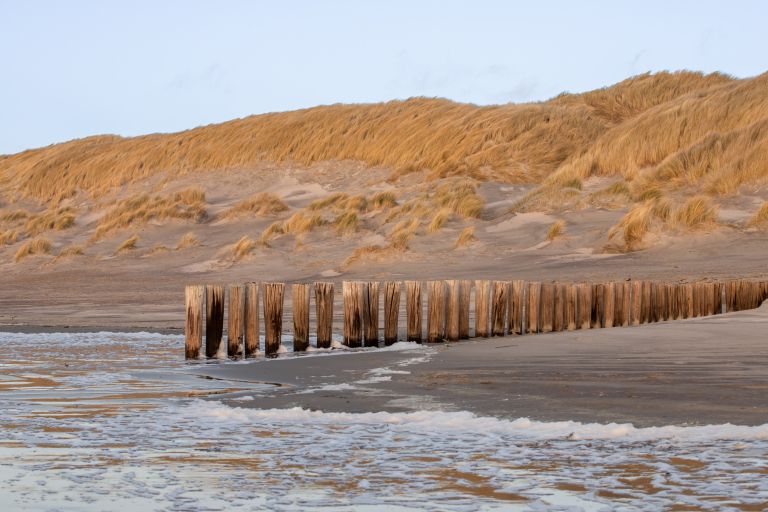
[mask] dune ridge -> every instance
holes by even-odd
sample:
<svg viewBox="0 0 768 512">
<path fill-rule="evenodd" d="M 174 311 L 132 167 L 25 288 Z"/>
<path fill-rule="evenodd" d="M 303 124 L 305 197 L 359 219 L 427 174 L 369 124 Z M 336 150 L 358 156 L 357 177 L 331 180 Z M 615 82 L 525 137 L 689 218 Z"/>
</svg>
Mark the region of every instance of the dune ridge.
<svg viewBox="0 0 768 512">
<path fill-rule="evenodd" d="M 640 75 L 603 89 L 580 94 L 563 94 L 542 103 L 483 106 L 456 103 L 445 99 L 415 98 L 375 104 L 323 106 L 289 112 L 264 114 L 170 134 L 154 134 L 129 138 L 110 135 L 96 136 L 0 157 L 0 181 L 25 197 L 55 203 L 80 191 L 94 195 L 163 172 L 175 175 L 192 171 L 247 167 L 263 161 L 290 162 L 306 165 L 329 160 L 357 160 L 369 166 L 388 166 L 397 174 L 423 170 L 433 178 L 457 175 L 519 183 L 538 183 L 557 171 L 556 177 L 615 172 L 627 161 L 629 170 L 661 159 L 700 140 L 710 132 L 743 128 L 767 115 L 766 75 L 739 81 L 717 73 L 706 75 L 689 71 Z M 652 136 L 659 149 L 648 149 L 632 159 L 624 152 Z M 701 115 L 703 105 L 709 114 L 704 125 L 691 122 Z"/>
</svg>

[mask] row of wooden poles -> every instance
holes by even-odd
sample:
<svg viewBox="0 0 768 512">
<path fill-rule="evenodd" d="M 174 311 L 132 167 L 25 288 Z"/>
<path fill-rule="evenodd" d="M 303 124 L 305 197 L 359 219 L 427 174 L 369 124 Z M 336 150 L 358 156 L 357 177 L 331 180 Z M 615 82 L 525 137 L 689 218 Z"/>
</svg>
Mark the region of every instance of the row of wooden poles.
<svg viewBox="0 0 768 512">
<path fill-rule="evenodd" d="M 388 346 L 402 338 L 399 327 L 401 294 L 405 291 L 405 340 L 432 343 L 470 338 L 470 309 L 474 312 L 474 337 L 485 337 L 582 329 L 615 327 L 704 316 L 758 307 L 768 296 L 768 281 L 737 280 L 722 282 L 709 281 L 678 283 L 638 280 L 598 283 L 547 283 L 518 280 L 508 281 L 433 280 L 396 282 L 342 282 L 343 336 L 344 344 L 350 347 L 378 347 L 380 342 L 380 298 L 383 294 L 383 342 Z M 261 334 L 259 312 L 260 295 L 263 300 L 264 348 L 267 356 L 277 353 L 281 343 L 286 285 L 282 283 L 248 283 L 227 286 L 217 285 L 189 285 L 185 289 L 186 301 L 185 352 L 188 359 L 199 359 L 204 333 L 206 358 L 217 357 L 223 340 L 225 294 L 227 290 L 227 356 L 234 358 L 258 355 Z M 310 296 L 314 289 L 316 348 L 329 348 L 332 344 L 335 286 L 332 282 L 291 284 L 293 351 L 305 351 L 310 345 Z M 426 291 L 426 337 L 423 332 L 423 303 L 424 287 Z"/>
</svg>

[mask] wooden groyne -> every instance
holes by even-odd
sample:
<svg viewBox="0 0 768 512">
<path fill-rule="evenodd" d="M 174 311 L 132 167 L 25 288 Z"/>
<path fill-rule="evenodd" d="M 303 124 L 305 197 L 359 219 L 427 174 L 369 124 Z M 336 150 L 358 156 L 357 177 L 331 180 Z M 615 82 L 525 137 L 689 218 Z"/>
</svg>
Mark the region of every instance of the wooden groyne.
<svg viewBox="0 0 768 512">
<path fill-rule="evenodd" d="M 310 347 L 331 348 L 334 332 L 338 332 L 347 347 L 376 347 L 402 341 L 436 343 L 479 337 L 531 334 L 586 329 L 634 326 L 649 323 L 699 317 L 757 308 L 768 296 L 768 281 L 747 280 L 681 282 L 663 282 L 635 279 L 597 283 L 570 283 L 527 281 L 455 280 L 408 281 L 368 282 L 344 281 L 340 289 L 330 282 L 296 283 L 290 287 L 291 321 L 294 352 L 307 351 Z M 185 357 L 199 360 L 205 339 L 205 356 L 210 358 L 223 356 L 222 343 L 226 324 L 226 353 L 229 358 L 256 357 L 262 353 L 260 342 L 263 336 L 263 352 L 269 357 L 279 352 L 283 331 L 286 287 L 284 283 L 248 283 L 231 285 L 191 285 L 186 287 Z"/>
</svg>

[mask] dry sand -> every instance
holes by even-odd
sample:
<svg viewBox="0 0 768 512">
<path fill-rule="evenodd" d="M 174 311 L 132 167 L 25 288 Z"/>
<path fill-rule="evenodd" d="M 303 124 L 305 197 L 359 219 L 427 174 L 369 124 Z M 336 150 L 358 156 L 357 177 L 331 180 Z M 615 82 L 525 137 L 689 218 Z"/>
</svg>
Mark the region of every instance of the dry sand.
<svg viewBox="0 0 768 512">
<path fill-rule="evenodd" d="M 201 223 L 172 220 L 125 228 L 95 243 L 89 242 L 103 209 L 94 199 L 74 204 L 79 214 L 74 228 L 43 233 L 54 244 L 52 255 L 32 256 L 14 264 L 13 256 L 20 242 L 0 248 L 0 325 L 13 326 L 34 325 L 155 329 L 182 328 L 184 284 L 212 282 L 341 280 L 348 279 L 466 279 L 597 280 L 635 278 L 666 279 L 736 278 L 764 276 L 768 233 L 725 224 L 716 229 L 682 236 L 653 237 L 647 250 L 619 255 L 604 251 L 609 230 L 627 211 L 592 208 L 554 214 L 533 213 L 509 214 L 509 207 L 532 187 L 489 182 L 477 186 L 486 206 L 480 219 L 451 218 L 439 232 L 428 234 L 422 226 L 405 251 L 381 254 L 345 266 L 344 262 L 358 246 L 381 244 L 395 223 L 382 223 L 382 214 L 363 214 L 358 232 L 340 237 L 328 226 L 299 237 L 286 235 L 273 240 L 270 247 L 259 247 L 243 261 L 231 262 L 225 248 L 245 235 L 255 238 L 276 219 L 283 219 L 317 199 L 338 191 L 369 195 L 378 191 L 395 189 L 402 198 L 437 185 L 424 183 L 422 174 L 407 175 L 394 186 L 386 181 L 390 170 L 379 168 L 367 169 L 356 163 L 338 162 L 303 168 L 268 166 L 262 168 L 191 174 L 165 181 L 163 174 L 129 186 L 108 200 L 133 197 L 141 193 L 169 194 L 192 185 L 206 190 L 208 220 Z M 242 199 L 263 191 L 277 194 L 290 208 L 279 216 L 222 220 L 217 216 Z M 746 196 L 728 201 L 727 219 L 746 218 L 761 198 Z M 463 227 L 474 226 L 477 241 L 469 247 L 456 249 L 454 243 Z M 173 249 L 181 236 L 191 231 L 202 241 L 200 246 L 177 251 Z M 566 221 L 565 235 L 551 242 L 546 241 L 547 228 L 558 218 Z M 55 253 L 72 244 L 85 245 L 85 255 L 56 260 Z M 115 256 L 115 248 L 133 233 L 139 234 L 138 249 Z M 152 252 L 158 246 L 168 247 L 168 252 Z"/>
<path fill-rule="evenodd" d="M 483 339 L 398 352 L 383 351 L 323 357 L 299 357 L 280 360 L 260 360 L 239 364 L 205 365 L 196 370 L 200 374 L 219 378 L 283 384 L 267 395 L 255 395 L 255 400 L 230 402 L 232 406 L 264 408 L 300 407 L 325 411 L 370 412 L 378 411 L 443 410 L 468 410 L 478 414 L 510 418 L 527 417 L 539 420 L 574 420 L 586 422 L 629 422 L 641 427 L 675 424 L 765 424 L 768 417 L 768 302 L 759 309 L 703 318 L 631 327 Z"/>
</svg>

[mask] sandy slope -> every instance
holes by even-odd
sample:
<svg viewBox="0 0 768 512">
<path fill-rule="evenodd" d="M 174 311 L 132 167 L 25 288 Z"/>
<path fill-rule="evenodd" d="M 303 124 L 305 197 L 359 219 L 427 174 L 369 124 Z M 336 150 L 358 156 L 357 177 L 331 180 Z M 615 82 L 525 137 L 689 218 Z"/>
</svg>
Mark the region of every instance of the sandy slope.
<svg viewBox="0 0 768 512">
<path fill-rule="evenodd" d="M 168 194 L 194 184 L 206 190 L 207 219 L 199 223 L 177 220 L 139 224 L 115 232 L 96 242 L 89 241 L 105 209 L 92 202 L 82 202 L 75 227 L 44 233 L 54 245 L 51 255 L 29 257 L 15 264 L 12 256 L 20 243 L 0 248 L 0 324 L 142 327 L 182 327 L 183 286 L 188 283 L 263 281 L 312 281 L 316 280 L 468 278 L 558 280 L 647 278 L 662 279 L 764 276 L 768 232 L 744 229 L 737 224 L 755 207 L 756 197 L 744 196 L 731 200 L 719 228 L 685 235 L 651 237 L 647 250 L 629 253 L 606 252 L 609 228 L 627 211 L 591 208 L 557 214 L 509 213 L 509 207 L 530 188 L 492 182 L 481 183 L 477 190 L 486 203 L 480 219 L 466 219 L 453 215 L 437 233 L 426 233 L 427 217 L 405 251 L 387 251 L 344 263 L 358 246 L 386 246 L 394 222 L 384 223 L 386 212 L 362 214 L 358 232 L 340 236 L 330 227 L 322 227 L 301 236 L 283 235 L 270 242 L 270 247 L 258 247 L 242 261 L 233 262 L 226 249 L 244 235 L 257 238 L 268 225 L 306 207 L 312 201 L 340 190 L 353 194 L 369 194 L 383 190 L 394 190 L 403 201 L 419 190 L 428 190 L 443 182 L 422 184 L 423 175 L 416 173 L 394 185 L 385 181 L 387 169 L 366 169 L 358 164 L 344 162 L 304 168 L 274 166 L 253 170 L 230 171 L 216 176 L 210 173 L 194 174 L 172 180 L 152 179 L 125 188 L 116 198 L 131 197 L 143 192 Z M 223 220 L 218 217 L 239 200 L 259 191 L 274 192 L 290 209 L 277 216 Z M 477 240 L 466 248 L 453 247 L 460 230 L 473 225 Z M 557 218 L 566 221 L 565 235 L 549 243 L 545 232 Z M 195 233 L 202 245 L 178 251 L 173 249 L 183 233 Z M 85 255 L 61 259 L 54 258 L 60 249 L 72 244 L 84 244 Z M 136 250 L 114 255 L 115 248 L 132 233 L 140 236 Z M 170 250 L 152 252 L 162 245 Z"/>
</svg>

